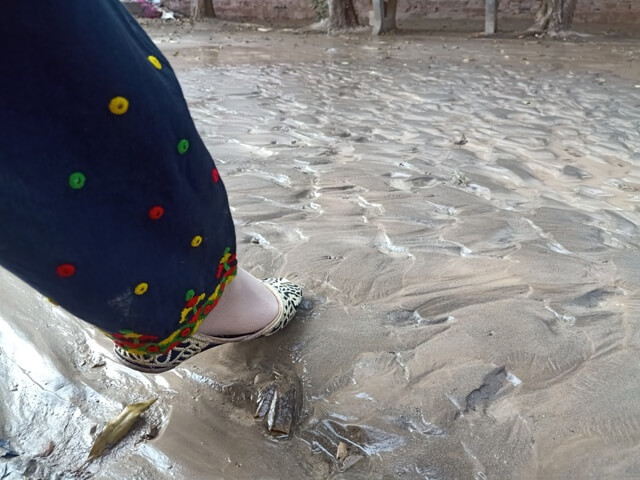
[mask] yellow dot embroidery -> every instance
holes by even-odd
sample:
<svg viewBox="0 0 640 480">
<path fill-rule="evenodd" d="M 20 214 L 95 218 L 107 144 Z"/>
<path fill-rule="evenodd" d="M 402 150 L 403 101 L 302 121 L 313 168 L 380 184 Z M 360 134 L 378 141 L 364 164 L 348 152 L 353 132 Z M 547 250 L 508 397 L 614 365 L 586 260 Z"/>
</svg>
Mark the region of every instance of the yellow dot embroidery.
<svg viewBox="0 0 640 480">
<path fill-rule="evenodd" d="M 113 114 L 117 115 L 121 115 L 127 112 L 129 106 L 129 102 L 126 98 L 119 96 L 112 98 L 109 104 L 109 109 Z"/>
<path fill-rule="evenodd" d="M 157 69 L 160 70 L 162 69 L 162 65 L 158 59 L 158 58 L 152 55 L 149 55 L 147 58 L 150 63 Z"/>
<path fill-rule="evenodd" d="M 200 246 L 203 240 L 203 239 L 199 234 L 192 239 L 191 244 L 192 247 L 196 247 Z"/>
<path fill-rule="evenodd" d="M 134 291 L 136 295 L 141 295 L 145 294 L 148 290 L 148 284 L 143 282 L 143 283 L 138 284 L 135 288 Z"/>
</svg>

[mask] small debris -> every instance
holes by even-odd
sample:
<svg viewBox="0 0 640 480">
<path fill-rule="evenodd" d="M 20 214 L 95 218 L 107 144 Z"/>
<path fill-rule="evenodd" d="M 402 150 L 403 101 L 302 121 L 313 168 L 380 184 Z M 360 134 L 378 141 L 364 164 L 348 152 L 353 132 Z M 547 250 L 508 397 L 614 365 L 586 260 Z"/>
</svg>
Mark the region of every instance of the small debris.
<svg viewBox="0 0 640 480">
<path fill-rule="evenodd" d="M 0 458 L 11 458 L 19 456 L 19 454 L 10 447 L 8 440 L 4 439 L 0 439 Z"/>
<path fill-rule="evenodd" d="M 357 463 L 365 457 L 363 455 L 355 454 L 356 455 L 351 455 L 349 456 L 342 462 L 342 466 L 340 467 L 340 471 L 343 472 L 352 467 Z"/>
<path fill-rule="evenodd" d="M 53 441 L 49 441 L 46 448 L 39 454 L 35 456 L 39 457 L 43 457 L 42 458 L 50 456 L 52 452 L 53 452 L 55 448 L 55 444 Z"/>
<path fill-rule="evenodd" d="M 347 470 L 353 466 L 365 457 L 361 454 L 352 452 L 352 448 L 350 448 L 345 442 L 341 441 L 338 444 L 336 453 L 335 457 L 337 462 L 338 471 L 343 472 Z"/>
<path fill-rule="evenodd" d="M 286 392 L 277 399 L 277 403 L 274 402 L 268 416 L 267 423 L 269 431 L 280 434 L 289 435 L 291 431 L 294 419 L 295 411 L 295 398 L 296 392 L 291 390 Z"/>
<path fill-rule="evenodd" d="M 470 179 L 464 175 L 464 174 L 457 171 L 452 172 L 452 176 L 451 180 L 454 185 L 462 186 L 466 186 L 470 183 Z"/>
<path fill-rule="evenodd" d="M 165 9 L 160 9 L 161 13 L 161 19 L 164 20 L 176 20 L 175 13 L 172 11 Z"/>
<path fill-rule="evenodd" d="M 98 358 L 93 358 L 91 362 L 90 363 L 90 367 L 93 368 L 97 368 L 102 367 L 106 365 L 106 360 L 102 357 L 96 357 Z"/>
<path fill-rule="evenodd" d="M 159 433 L 159 429 L 156 425 L 152 425 L 147 432 L 146 432 L 141 436 L 141 440 L 145 440 L 146 441 L 151 440 L 157 437 Z"/>
<path fill-rule="evenodd" d="M 296 382 L 291 382 L 291 378 L 287 376 L 282 376 L 274 371 L 275 380 L 264 380 L 263 376 L 254 380 L 254 385 L 258 386 L 258 383 L 267 383 L 258 388 L 257 398 L 255 400 L 256 409 L 254 413 L 254 418 L 262 420 L 265 427 L 271 434 L 281 437 L 289 437 L 292 433 L 301 403 L 301 386 Z"/>
<path fill-rule="evenodd" d="M 341 461 L 347 457 L 348 455 L 347 444 L 341 441 L 338 445 L 336 455 L 336 460 Z"/>
<path fill-rule="evenodd" d="M 254 415 L 254 418 L 263 418 L 268 414 L 271 407 L 271 404 L 277 402 L 277 394 L 275 385 L 270 385 L 265 388 L 259 391 L 258 395 L 257 404 L 257 409 Z"/>
<path fill-rule="evenodd" d="M 454 144 L 460 146 L 464 145 L 468 143 L 468 140 L 465 135 L 466 134 L 462 134 L 461 138 L 459 140 L 455 141 L 454 140 Z"/>
<path fill-rule="evenodd" d="M 140 415 L 150 407 L 157 400 L 157 396 L 147 401 L 127 405 L 117 417 L 109 421 L 101 433 L 97 436 L 89 454 L 88 461 L 103 455 L 106 451 L 123 439 L 129 432 Z"/>
</svg>

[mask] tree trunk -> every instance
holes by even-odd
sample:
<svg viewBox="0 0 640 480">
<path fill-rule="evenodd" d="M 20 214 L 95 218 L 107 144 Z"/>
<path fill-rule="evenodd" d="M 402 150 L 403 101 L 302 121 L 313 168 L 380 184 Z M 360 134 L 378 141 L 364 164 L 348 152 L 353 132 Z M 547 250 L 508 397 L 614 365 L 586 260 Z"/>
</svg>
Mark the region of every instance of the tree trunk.
<svg viewBox="0 0 640 480">
<path fill-rule="evenodd" d="M 213 5 L 213 0 L 192 0 L 191 5 L 191 18 L 195 20 L 205 18 L 212 18 L 216 17 L 215 12 Z"/>
<path fill-rule="evenodd" d="M 528 32 L 541 33 L 557 33 L 561 31 L 568 30 L 571 26 L 576 6 L 577 0 L 541 0 L 541 3 L 536 14 L 536 18 L 533 26 L 529 28 Z"/>
<path fill-rule="evenodd" d="M 353 0 L 328 0 L 329 12 L 329 29 L 339 29 L 352 28 L 359 25 L 353 2 Z"/>
</svg>

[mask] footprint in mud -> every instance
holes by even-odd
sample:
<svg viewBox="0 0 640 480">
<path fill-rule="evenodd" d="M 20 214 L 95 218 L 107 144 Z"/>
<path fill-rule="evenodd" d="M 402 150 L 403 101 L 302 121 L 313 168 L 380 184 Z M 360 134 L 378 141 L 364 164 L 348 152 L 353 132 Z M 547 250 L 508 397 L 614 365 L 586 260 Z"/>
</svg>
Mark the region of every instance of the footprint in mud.
<svg viewBox="0 0 640 480">
<path fill-rule="evenodd" d="M 415 188 L 422 188 L 431 186 L 435 184 L 437 180 L 433 176 L 429 175 L 423 175 L 421 176 L 415 176 L 409 179 L 409 183 Z"/>
<path fill-rule="evenodd" d="M 417 327 L 444 324 L 451 320 L 451 316 L 439 316 L 441 317 L 431 319 L 422 317 L 417 310 L 400 309 L 391 312 L 387 314 L 387 318 L 384 324 L 391 326 L 407 327 L 412 326 Z"/>
<path fill-rule="evenodd" d="M 590 309 L 599 307 L 600 305 L 610 297 L 623 294 L 621 290 L 615 287 L 613 288 L 599 288 L 591 290 L 576 298 L 571 302 L 571 306 L 586 308 Z"/>
<path fill-rule="evenodd" d="M 326 419 L 319 421 L 315 421 L 309 430 L 301 432 L 300 436 L 311 445 L 314 453 L 321 453 L 337 472 L 343 472 L 363 460 L 383 452 L 390 452 L 403 445 L 406 441 L 403 437 L 366 425 L 344 423 L 331 419 Z"/>
<path fill-rule="evenodd" d="M 586 171 L 571 165 L 567 165 L 562 169 L 562 173 L 566 175 L 580 180 L 590 178 L 593 176 Z"/>
<path fill-rule="evenodd" d="M 464 410 L 464 414 L 481 410 L 485 414 L 489 404 L 495 400 L 500 395 L 504 394 L 513 387 L 521 384 L 520 380 L 511 373 L 507 371 L 506 367 L 502 367 L 493 371 L 486 375 L 481 386 L 467 395 L 466 400 L 466 406 Z"/>
</svg>

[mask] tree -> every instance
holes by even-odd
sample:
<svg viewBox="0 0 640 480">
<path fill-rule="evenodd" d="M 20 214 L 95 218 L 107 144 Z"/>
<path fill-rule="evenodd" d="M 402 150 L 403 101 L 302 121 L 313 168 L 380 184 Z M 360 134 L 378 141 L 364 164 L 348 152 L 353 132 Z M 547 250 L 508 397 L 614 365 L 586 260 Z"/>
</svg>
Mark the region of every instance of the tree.
<svg viewBox="0 0 640 480">
<path fill-rule="evenodd" d="M 339 29 L 352 28 L 358 26 L 358 20 L 355 8 L 352 0 L 328 0 L 329 14 L 329 29 Z"/>
<path fill-rule="evenodd" d="M 577 0 L 542 0 L 536 15 L 535 23 L 527 31 L 534 34 L 541 33 L 557 34 L 561 32 L 570 29 L 575 11 Z"/>
<path fill-rule="evenodd" d="M 191 5 L 191 18 L 194 19 L 208 18 L 212 18 L 216 17 L 215 11 L 213 5 L 213 0 L 192 0 Z"/>
</svg>

